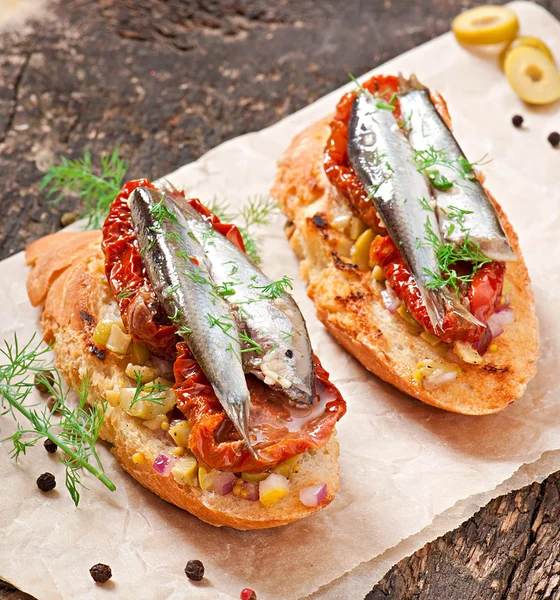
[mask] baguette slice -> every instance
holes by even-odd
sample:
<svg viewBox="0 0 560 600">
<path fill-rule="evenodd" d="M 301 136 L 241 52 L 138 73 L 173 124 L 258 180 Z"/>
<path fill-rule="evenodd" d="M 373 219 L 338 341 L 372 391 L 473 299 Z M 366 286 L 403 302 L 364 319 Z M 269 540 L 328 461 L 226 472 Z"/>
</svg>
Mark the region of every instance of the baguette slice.
<svg viewBox="0 0 560 600">
<path fill-rule="evenodd" d="M 101 232 L 54 234 L 38 240 L 29 246 L 26 252 L 27 263 L 33 266 L 27 281 L 28 294 L 33 305 L 45 304 L 41 320 L 45 341 L 54 343 L 55 363 L 69 385 L 78 386 L 88 373 L 91 379 L 90 394 L 91 402 L 103 397 L 106 391 L 121 388 L 129 360 L 111 352 L 100 352 L 91 339 L 99 319 L 119 316 L 104 274 L 104 258 L 100 246 Z M 339 487 L 338 444 L 334 433 L 325 447 L 304 454 L 299 472 L 292 477 L 288 494 L 274 506 L 267 508 L 257 501 L 250 501 L 232 495 L 222 496 L 196 487 L 179 485 L 172 477 L 161 477 L 150 466 L 157 455 L 174 447 L 169 438 L 144 426 L 141 420 L 128 415 L 119 407 L 108 406 L 100 437 L 113 445 L 112 450 L 125 470 L 144 486 L 165 500 L 216 526 L 228 526 L 238 529 L 254 529 L 275 527 L 303 518 L 324 507 L 332 501 Z M 298 500 L 301 488 L 323 482 L 327 484 L 327 496 L 318 507 L 306 507 Z M 135 464 L 132 456 L 141 452 L 146 460 L 141 464 Z"/>
<path fill-rule="evenodd" d="M 329 182 L 323 168 L 323 152 L 330 133 L 330 117 L 312 125 L 296 136 L 278 164 L 277 178 L 271 192 L 288 219 L 286 233 L 292 247 L 301 262 L 301 275 L 308 283 L 308 294 L 315 304 L 318 317 L 336 340 L 374 374 L 406 393 L 428 404 L 450 411 L 470 415 L 483 415 L 499 411 L 522 395 L 529 380 L 535 375 L 538 350 L 538 328 L 529 276 L 519 248 L 518 238 L 498 204 L 494 201 L 499 217 L 517 257 L 516 261 L 507 264 L 506 279 L 513 285 L 510 294 L 515 320 L 496 341 L 497 352 L 487 352 L 481 365 L 461 364 L 461 372 L 453 382 L 432 390 L 423 389 L 412 375 L 420 360 L 441 358 L 441 353 L 416 333 L 397 315 L 391 315 L 384 306 L 381 295 L 383 284 L 371 279 L 371 272 L 362 272 L 349 259 L 353 242 L 348 233 L 348 223 L 353 217 L 346 201 Z"/>
</svg>

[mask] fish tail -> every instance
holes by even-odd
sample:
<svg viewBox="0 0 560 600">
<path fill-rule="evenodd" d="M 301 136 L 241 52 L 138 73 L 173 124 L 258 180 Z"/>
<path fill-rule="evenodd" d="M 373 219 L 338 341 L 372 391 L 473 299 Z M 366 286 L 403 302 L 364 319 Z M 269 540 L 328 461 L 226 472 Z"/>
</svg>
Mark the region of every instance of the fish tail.
<svg viewBox="0 0 560 600">
<path fill-rule="evenodd" d="M 412 73 L 408 79 L 404 78 L 404 77 L 400 71 L 398 75 L 399 89 L 399 94 L 403 95 L 415 90 L 427 90 L 428 88 L 419 82 L 419 81 L 415 74 Z"/>
<path fill-rule="evenodd" d="M 227 403 L 229 410 L 227 411 L 229 417 L 245 443 L 251 455 L 257 460 L 259 460 L 257 455 L 251 444 L 249 437 L 248 423 L 249 415 L 249 398 L 243 398 L 240 403 L 236 397 L 234 401 Z"/>
<path fill-rule="evenodd" d="M 436 332 L 440 332 L 443 331 L 443 326 L 445 315 L 445 310 L 440 296 L 436 291 L 423 288 L 421 291 L 431 324 Z"/>
<path fill-rule="evenodd" d="M 446 289 L 442 289 L 442 294 L 445 302 L 457 316 L 476 326 L 485 326 L 474 315 L 467 310 L 459 300 L 455 294 Z"/>
</svg>

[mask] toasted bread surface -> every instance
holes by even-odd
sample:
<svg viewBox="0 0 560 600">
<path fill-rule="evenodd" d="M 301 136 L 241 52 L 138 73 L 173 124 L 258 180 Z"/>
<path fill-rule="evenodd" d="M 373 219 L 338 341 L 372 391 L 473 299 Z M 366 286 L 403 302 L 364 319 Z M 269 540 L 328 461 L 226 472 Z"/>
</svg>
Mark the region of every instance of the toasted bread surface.
<svg viewBox="0 0 560 600">
<path fill-rule="evenodd" d="M 428 404 L 447 410 L 469 415 L 482 415 L 497 412 L 522 395 L 529 380 L 535 375 L 538 350 L 538 328 L 529 276 L 519 248 L 518 238 L 500 206 L 494 201 L 503 227 L 517 256 L 517 260 L 507 264 L 506 279 L 513 285 L 510 294 L 515 320 L 496 341 L 497 350 L 486 354 L 481 365 L 461 364 L 461 372 L 452 383 L 430 390 L 425 389 L 412 377 L 417 365 L 423 359 L 442 359 L 441 350 L 431 345 L 410 328 L 400 317 L 390 314 L 383 304 L 381 294 L 384 284 L 372 279 L 370 272 L 363 272 L 349 259 L 353 241 L 342 225 L 351 215 L 347 202 L 329 182 L 323 168 L 323 152 L 330 133 L 329 117 L 312 125 L 296 136 L 278 164 L 277 178 L 271 192 L 287 217 L 286 233 L 296 254 L 301 261 L 301 275 L 308 283 L 308 294 L 315 304 L 318 317 L 336 340 L 374 374 L 406 393 Z"/>
<path fill-rule="evenodd" d="M 55 364 L 70 385 L 77 386 L 86 376 L 90 377 L 90 402 L 104 397 L 106 391 L 120 388 L 128 380 L 127 385 L 135 384 L 124 374 L 129 358 L 98 348 L 94 343 L 92 337 L 99 320 L 119 313 L 104 275 L 104 259 L 100 246 L 101 232 L 55 234 L 45 237 L 30 245 L 26 252 L 27 261 L 32 267 L 27 283 L 36 304 L 44 303 L 42 325 L 45 341 L 54 342 Z M 339 486 L 339 471 L 338 464 L 339 446 L 334 433 L 324 448 L 304 453 L 299 471 L 290 479 L 290 492 L 279 502 L 268 509 L 257 501 L 250 501 L 231 495 L 223 496 L 196 487 L 179 485 L 172 476 L 162 477 L 152 469 L 152 462 L 160 452 L 168 452 L 175 447 L 169 436 L 160 430 L 153 431 L 144 426 L 141 419 L 130 416 L 119 407 L 108 405 L 100 437 L 113 445 L 112 450 L 125 470 L 144 486 L 165 500 L 216 526 L 228 526 L 238 529 L 255 529 L 279 526 L 306 517 L 329 504 L 334 498 Z M 327 483 L 327 496 L 318 507 L 306 507 L 298 500 L 301 488 L 320 483 Z M 142 464 L 135 463 L 132 456 L 140 452 L 146 457 Z"/>
</svg>

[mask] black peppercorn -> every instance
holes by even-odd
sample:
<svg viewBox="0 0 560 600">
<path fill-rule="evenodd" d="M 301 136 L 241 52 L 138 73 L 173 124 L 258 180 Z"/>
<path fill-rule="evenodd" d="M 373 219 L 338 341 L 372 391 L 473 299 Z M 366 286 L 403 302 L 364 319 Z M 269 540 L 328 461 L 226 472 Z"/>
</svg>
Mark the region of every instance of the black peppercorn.
<svg viewBox="0 0 560 600">
<path fill-rule="evenodd" d="M 520 115 L 514 115 L 512 118 L 512 123 L 514 126 L 514 127 L 518 128 L 522 126 L 524 120 L 522 116 Z"/>
<path fill-rule="evenodd" d="M 56 414 L 60 414 L 60 407 L 59 398 L 53 395 L 50 395 L 47 399 L 47 407 L 50 412 Z"/>
<path fill-rule="evenodd" d="M 51 454 L 56 452 L 58 447 L 57 447 L 56 443 L 51 440 L 52 439 L 47 438 L 44 442 L 44 448 L 45 448 L 47 452 L 51 453 Z"/>
<path fill-rule="evenodd" d="M 548 139 L 548 141 L 553 147 L 557 147 L 560 143 L 560 134 L 557 132 L 551 132 L 547 139 Z"/>
<path fill-rule="evenodd" d="M 37 390 L 43 393 L 50 391 L 46 383 L 47 381 L 52 388 L 54 386 L 55 380 L 53 373 L 49 371 L 40 371 L 35 374 L 34 380 L 34 384 Z"/>
<path fill-rule="evenodd" d="M 110 566 L 100 563 L 99 563 L 90 568 L 90 572 L 91 576 L 95 582 L 103 584 L 107 582 L 112 576 L 112 572 Z"/>
<path fill-rule="evenodd" d="M 199 581 L 203 579 L 204 575 L 204 566 L 202 562 L 198 560 L 189 560 L 185 568 L 185 573 L 187 577 L 191 580 L 195 581 Z"/>
<path fill-rule="evenodd" d="M 40 490 L 44 492 L 48 492 L 52 490 L 56 487 L 56 482 L 55 477 L 53 474 L 46 472 L 39 476 L 37 480 L 37 485 Z"/>
</svg>

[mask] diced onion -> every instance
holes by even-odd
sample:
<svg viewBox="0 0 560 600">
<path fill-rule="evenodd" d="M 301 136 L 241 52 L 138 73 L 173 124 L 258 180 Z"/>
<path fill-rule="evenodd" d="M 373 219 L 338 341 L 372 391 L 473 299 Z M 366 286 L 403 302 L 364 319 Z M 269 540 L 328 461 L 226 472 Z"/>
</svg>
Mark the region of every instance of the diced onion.
<svg viewBox="0 0 560 600">
<path fill-rule="evenodd" d="M 325 498 L 327 493 L 327 487 L 326 483 L 306 487 L 301 490 L 299 495 L 301 503 L 308 507 L 315 507 L 321 504 Z"/>
<path fill-rule="evenodd" d="M 457 376 L 457 371 L 452 371 L 448 372 L 439 373 L 435 375 L 423 378 L 422 382 L 425 389 L 433 389 L 451 382 L 455 380 Z"/>
<path fill-rule="evenodd" d="M 154 461 L 152 465 L 153 470 L 160 475 L 164 477 L 169 476 L 174 465 L 176 461 L 176 459 L 162 452 L 158 454 Z"/>
<path fill-rule="evenodd" d="M 386 308 L 391 314 L 395 314 L 400 303 L 399 299 L 397 297 L 392 289 L 388 285 L 385 289 L 381 291 L 382 298 Z"/>
<path fill-rule="evenodd" d="M 465 362 L 469 364 L 480 364 L 482 361 L 482 357 L 470 343 L 466 342 L 459 341 L 455 341 L 453 348 L 454 352 Z"/>
<path fill-rule="evenodd" d="M 504 326 L 511 324 L 514 320 L 514 313 L 511 308 L 507 307 L 498 312 L 496 312 L 489 317 L 487 324 L 490 329 L 492 333 L 492 338 L 495 338 L 502 334 L 504 330 Z"/>
<path fill-rule="evenodd" d="M 491 328 L 490 325 L 487 325 L 481 338 L 472 344 L 474 349 L 482 356 L 486 353 L 491 343 L 493 338 L 495 337 Z"/>
<path fill-rule="evenodd" d="M 498 322 L 503 326 L 507 325 L 515 321 L 513 308 L 507 307 L 491 315 L 490 319 L 493 319 Z"/>
<path fill-rule="evenodd" d="M 275 504 L 287 494 L 289 490 L 289 482 L 287 478 L 281 475 L 274 473 L 272 473 L 264 480 L 259 483 L 259 498 L 262 504 L 268 508 Z"/>
<path fill-rule="evenodd" d="M 236 479 L 237 479 L 234 473 L 222 471 L 222 472 L 217 473 L 212 483 L 212 491 L 218 494 L 223 496 L 228 494 L 232 492 Z"/>
<path fill-rule="evenodd" d="M 246 499 L 252 501 L 259 501 L 259 484 L 255 482 L 244 482 L 243 487 L 247 491 L 247 495 Z"/>
<path fill-rule="evenodd" d="M 158 373 L 160 377 L 164 377 L 167 379 L 173 380 L 173 364 L 165 359 L 162 359 L 152 354 L 151 359 L 151 363 Z"/>
</svg>

